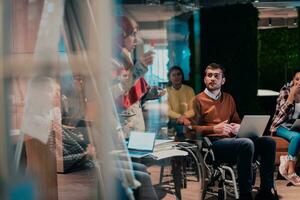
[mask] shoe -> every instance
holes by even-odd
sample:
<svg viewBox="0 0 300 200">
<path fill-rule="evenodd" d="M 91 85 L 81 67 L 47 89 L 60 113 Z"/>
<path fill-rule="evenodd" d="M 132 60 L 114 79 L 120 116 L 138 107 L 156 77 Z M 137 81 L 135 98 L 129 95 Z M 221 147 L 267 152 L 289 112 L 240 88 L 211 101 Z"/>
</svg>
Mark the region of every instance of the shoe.
<svg viewBox="0 0 300 200">
<path fill-rule="evenodd" d="M 259 190 L 259 191 L 255 197 L 255 200 L 279 200 L 278 196 L 276 192 L 274 192 L 274 195 L 271 190 L 271 189 L 269 190 Z"/>
<path fill-rule="evenodd" d="M 295 173 L 291 173 L 293 174 L 287 175 L 289 174 L 283 175 L 283 177 L 294 185 L 296 186 L 300 186 L 300 177 Z"/>
<path fill-rule="evenodd" d="M 279 172 L 282 176 L 286 176 L 287 174 L 287 163 L 288 159 L 287 161 L 287 156 L 280 156 L 280 159 Z"/>
</svg>

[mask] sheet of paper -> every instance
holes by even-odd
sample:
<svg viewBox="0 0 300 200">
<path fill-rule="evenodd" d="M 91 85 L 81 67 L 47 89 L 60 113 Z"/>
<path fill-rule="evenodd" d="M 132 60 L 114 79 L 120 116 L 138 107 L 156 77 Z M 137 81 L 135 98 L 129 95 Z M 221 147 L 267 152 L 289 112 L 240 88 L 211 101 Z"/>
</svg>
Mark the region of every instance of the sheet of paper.
<svg viewBox="0 0 300 200">
<path fill-rule="evenodd" d="M 155 144 L 155 146 L 167 143 L 173 142 L 173 140 L 168 140 L 160 139 L 156 139 Z"/>
<path fill-rule="evenodd" d="M 172 148 L 172 149 L 163 150 L 159 151 L 156 151 L 149 155 L 152 157 L 156 160 L 160 160 L 162 159 L 169 158 L 177 156 L 186 156 L 189 154 L 185 151 L 184 151 Z"/>
</svg>

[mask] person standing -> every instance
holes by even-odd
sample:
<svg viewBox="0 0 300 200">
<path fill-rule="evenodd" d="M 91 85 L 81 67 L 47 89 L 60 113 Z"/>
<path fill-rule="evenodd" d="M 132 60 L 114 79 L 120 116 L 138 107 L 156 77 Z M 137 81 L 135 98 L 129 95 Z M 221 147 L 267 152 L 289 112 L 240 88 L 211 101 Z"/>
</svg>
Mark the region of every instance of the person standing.
<svg viewBox="0 0 300 200">
<path fill-rule="evenodd" d="M 148 70 L 148 66 L 153 63 L 153 51 L 149 51 L 141 55 L 141 56 L 135 64 L 133 61 L 131 55 L 136 47 L 137 43 L 138 24 L 132 19 L 125 16 L 119 16 L 117 19 L 117 25 L 121 34 L 118 41 L 116 50 L 114 54 L 113 63 L 114 67 L 113 74 L 114 79 L 113 82 L 112 92 L 115 99 L 116 105 L 125 135 L 125 139 L 129 137 L 130 131 L 145 131 L 145 124 L 143 115 L 141 101 L 143 97 L 144 100 L 158 98 L 164 94 L 160 88 L 156 87 L 151 88 L 143 77 Z"/>
<path fill-rule="evenodd" d="M 118 42 L 116 40 L 116 47 L 112 61 L 114 69 L 112 71 L 112 79 L 111 90 L 121 122 L 122 128 L 120 131 L 122 137 L 128 138 L 131 130 L 135 130 L 144 131 L 145 127 L 141 104 L 141 98 L 151 91 L 149 86 L 143 77 L 148 70 L 148 66 L 152 64 L 153 60 L 153 52 L 150 51 L 143 54 L 135 64 L 133 63 L 131 55 L 137 44 L 137 37 L 138 27 L 136 22 L 131 18 L 124 16 L 119 16 L 116 23 L 119 30 Z M 147 170 L 145 165 L 138 163 L 132 162 L 130 157 L 125 161 L 129 166 L 130 164 L 135 177 L 141 185 L 134 190 L 134 195 L 136 199 L 154 200 L 158 199 L 157 195 L 151 181 L 151 178 Z M 131 173 L 131 169 L 123 168 L 125 172 Z"/>
</svg>

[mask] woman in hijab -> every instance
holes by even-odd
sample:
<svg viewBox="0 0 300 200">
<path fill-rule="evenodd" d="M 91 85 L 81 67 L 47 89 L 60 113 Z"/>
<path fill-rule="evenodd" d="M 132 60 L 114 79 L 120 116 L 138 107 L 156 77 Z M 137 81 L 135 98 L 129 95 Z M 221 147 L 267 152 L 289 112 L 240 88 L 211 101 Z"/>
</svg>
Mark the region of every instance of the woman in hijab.
<svg viewBox="0 0 300 200">
<path fill-rule="evenodd" d="M 125 135 L 125 139 L 129 137 L 129 133 L 133 130 L 138 131 L 145 131 L 145 125 L 142 111 L 141 100 L 154 99 L 163 95 L 164 93 L 160 88 L 156 87 L 151 88 L 143 77 L 148 70 L 148 66 L 153 63 L 153 52 L 149 51 L 141 55 L 137 62 L 134 64 L 131 55 L 137 44 L 137 37 L 138 27 L 136 22 L 130 18 L 125 16 L 120 16 L 117 20 L 117 24 L 120 30 L 116 31 L 120 33 L 119 39 L 117 42 L 117 50 L 114 54 L 113 63 L 115 68 L 113 71 L 114 82 L 112 91 L 115 99 L 117 108 Z"/>
</svg>

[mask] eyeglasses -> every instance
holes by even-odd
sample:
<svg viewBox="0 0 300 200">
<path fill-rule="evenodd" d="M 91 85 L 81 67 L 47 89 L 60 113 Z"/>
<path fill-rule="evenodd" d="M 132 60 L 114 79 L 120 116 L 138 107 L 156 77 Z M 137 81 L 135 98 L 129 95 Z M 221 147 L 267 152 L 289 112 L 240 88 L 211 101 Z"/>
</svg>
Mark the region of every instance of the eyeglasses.
<svg viewBox="0 0 300 200">
<path fill-rule="evenodd" d="M 221 73 L 206 73 L 206 76 L 210 78 L 214 77 L 213 76 L 217 79 L 219 79 L 223 77 L 223 74 Z"/>
</svg>

